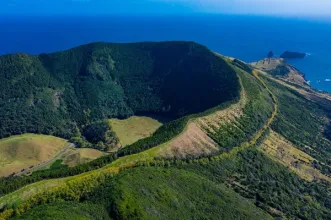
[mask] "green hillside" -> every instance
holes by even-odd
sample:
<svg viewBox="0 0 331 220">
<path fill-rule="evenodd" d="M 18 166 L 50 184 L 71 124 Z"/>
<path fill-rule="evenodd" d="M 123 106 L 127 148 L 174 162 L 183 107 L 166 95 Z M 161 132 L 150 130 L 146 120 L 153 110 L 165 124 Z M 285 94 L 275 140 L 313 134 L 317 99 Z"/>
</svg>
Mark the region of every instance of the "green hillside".
<svg viewBox="0 0 331 220">
<path fill-rule="evenodd" d="M 98 204 L 86 203 L 80 203 L 70 202 L 68 203 L 60 202 L 55 204 L 45 205 L 41 206 L 36 209 L 31 211 L 24 216 L 21 216 L 13 219 L 26 220 L 34 220 L 39 219 L 48 220 L 59 219 L 68 220 L 77 219 L 86 220 L 91 219 L 102 220 L 106 220 L 111 219 L 106 211 L 103 207 Z"/>
<path fill-rule="evenodd" d="M 60 99 L 64 104 L 65 120 L 75 121 L 79 132 L 91 143 L 98 145 L 99 139 L 110 145 L 142 136 L 137 142 L 131 141 L 126 147 L 90 162 L 73 167 L 61 167 L 57 169 L 40 171 L 24 177 L 9 177 L 0 181 L 0 219 L 199 219 L 330 219 L 331 213 L 331 133 L 331 95 L 314 91 L 285 81 L 268 74 L 262 69 L 237 60 L 215 55 L 203 47 L 192 43 L 170 42 L 166 43 L 121 44 L 93 44 L 50 55 L 42 55 L 38 58 L 52 78 L 63 86 L 76 85 L 71 95 L 76 104 L 83 107 L 84 120 L 69 112 L 68 101 Z M 123 102 L 128 108 L 99 108 L 94 95 L 90 100 L 84 90 L 92 92 L 104 88 L 98 84 L 91 90 L 94 82 L 117 82 L 115 86 L 121 86 L 123 93 Z M 135 113 L 147 113 L 151 112 L 177 119 L 163 125 L 150 135 L 137 135 L 136 131 L 142 132 L 150 128 L 134 118 L 124 120 L 102 120 L 114 117 L 125 117 Z M 116 64 L 119 49 L 128 46 L 138 55 L 127 60 L 120 72 L 110 71 Z M 89 51 L 100 51 L 101 45 L 108 45 L 105 54 L 112 58 L 83 62 Z M 138 68 L 138 59 L 143 59 L 140 65 L 147 69 L 132 75 L 131 62 Z M 195 76 L 205 73 L 203 78 L 218 79 L 218 90 L 207 79 L 193 80 Z M 176 65 L 169 69 L 170 62 L 186 62 L 177 56 L 190 57 L 185 66 Z M 148 72 L 147 57 L 155 59 L 153 63 L 160 68 Z M 133 111 L 126 115 L 106 115 L 116 109 Z M 160 48 L 165 51 L 170 48 L 178 53 L 173 58 L 159 52 Z M 199 50 L 199 58 L 193 59 L 192 47 Z M 163 78 L 145 86 L 139 87 L 151 79 Z M 77 65 L 81 67 L 78 75 L 72 76 Z M 81 84 L 76 84 L 77 79 L 87 79 Z M 173 91 L 181 91 L 181 87 L 186 91 L 177 95 Z M 109 74 L 102 75 L 105 65 Z M 105 95 L 109 88 L 105 87 L 101 95 Z M 118 123 L 114 131 L 110 123 Z M 200 106 L 197 100 L 207 99 Z M 177 85 L 175 75 L 183 85 Z M 166 104 L 171 102 L 172 108 L 165 108 Z M 192 87 L 188 83 L 192 74 Z M 166 85 L 170 92 L 161 89 Z M 120 140 L 116 139 L 115 133 L 119 134 Z M 68 63 L 62 67 L 57 63 Z M 188 101 L 179 101 L 180 97 Z M 133 83 L 133 75 L 137 83 Z M 213 71 L 207 71 L 210 66 Z M 80 88 L 80 94 L 75 88 Z"/>
<path fill-rule="evenodd" d="M 164 42 L 162 43 L 145 43 L 123 44 L 95 43 L 78 47 L 70 50 L 51 54 L 43 54 L 36 56 L 21 54 L 8 55 L 0 57 L 0 77 L 1 81 L 0 90 L 0 137 L 5 137 L 16 134 L 27 133 L 38 133 L 49 134 L 65 138 L 80 137 L 84 130 L 85 126 L 95 121 L 112 118 L 126 118 L 137 113 L 143 114 L 150 113 L 170 116 L 176 118 L 186 115 L 200 112 L 236 98 L 239 94 L 239 86 L 236 74 L 225 61 L 219 58 L 205 47 L 191 42 Z"/>
</svg>

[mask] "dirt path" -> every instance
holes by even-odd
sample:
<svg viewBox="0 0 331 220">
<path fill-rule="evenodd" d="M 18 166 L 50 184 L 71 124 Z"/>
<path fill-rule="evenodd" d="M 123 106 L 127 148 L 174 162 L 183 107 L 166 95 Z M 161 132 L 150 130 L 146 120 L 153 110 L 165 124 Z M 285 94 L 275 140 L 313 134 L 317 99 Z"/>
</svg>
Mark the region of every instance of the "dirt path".
<svg viewBox="0 0 331 220">
<path fill-rule="evenodd" d="M 276 96 L 275 96 L 265 83 L 260 77 L 257 70 L 253 70 L 253 75 L 258 79 L 268 92 L 270 95 L 272 99 L 273 105 L 273 111 L 271 116 L 268 120 L 264 127 L 260 130 L 257 133 L 249 143 L 252 145 L 252 144 L 256 144 L 256 142 L 262 135 L 270 126 L 276 117 L 276 116 L 278 112 L 278 104 Z"/>
<path fill-rule="evenodd" d="M 40 169 L 45 166 L 50 165 L 50 163 L 54 162 L 54 159 L 58 158 L 61 155 L 71 148 L 74 147 L 74 144 L 71 143 L 67 145 L 52 158 L 44 162 L 33 167 L 20 172 L 14 175 L 15 176 L 20 176 L 28 174 L 32 172 Z"/>
<path fill-rule="evenodd" d="M 266 123 L 263 128 L 258 131 L 252 138 L 251 140 L 243 143 L 239 146 L 234 148 L 230 151 L 225 153 L 223 153 L 217 156 L 214 156 L 219 159 L 228 158 L 248 148 L 255 146 L 255 145 L 257 141 L 270 126 L 276 117 L 278 112 L 278 106 L 276 97 L 260 77 L 257 70 L 253 70 L 253 74 L 265 88 L 268 92 L 272 99 L 273 105 L 273 111 L 271 116 Z"/>
</svg>

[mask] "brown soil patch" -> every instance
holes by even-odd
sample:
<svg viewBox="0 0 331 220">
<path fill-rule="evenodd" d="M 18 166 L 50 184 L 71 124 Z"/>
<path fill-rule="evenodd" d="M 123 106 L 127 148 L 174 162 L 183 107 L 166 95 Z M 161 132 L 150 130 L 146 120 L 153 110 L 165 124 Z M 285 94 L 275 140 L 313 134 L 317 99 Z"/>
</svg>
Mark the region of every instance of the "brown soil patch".
<svg viewBox="0 0 331 220">
<path fill-rule="evenodd" d="M 243 116 L 243 110 L 246 104 L 246 97 L 245 92 L 242 92 L 241 98 L 239 102 L 235 104 L 226 109 L 218 111 L 214 113 L 207 116 L 196 119 L 195 122 L 204 130 L 213 133 L 215 133 L 222 125 L 231 123 L 235 121 L 239 117 Z"/>
<path fill-rule="evenodd" d="M 219 151 L 219 149 L 214 141 L 194 122 L 190 122 L 185 131 L 181 135 L 174 139 L 162 150 L 161 155 L 164 155 L 166 157 L 173 157 L 182 159 L 187 158 L 195 158 L 199 156 L 205 155 L 209 155 Z"/>
</svg>

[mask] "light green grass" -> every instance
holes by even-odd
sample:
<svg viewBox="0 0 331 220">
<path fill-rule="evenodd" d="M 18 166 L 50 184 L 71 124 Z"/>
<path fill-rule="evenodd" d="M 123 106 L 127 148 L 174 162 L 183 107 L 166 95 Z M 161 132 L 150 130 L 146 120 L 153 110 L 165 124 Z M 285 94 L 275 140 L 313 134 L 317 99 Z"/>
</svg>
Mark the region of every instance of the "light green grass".
<svg viewBox="0 0 331 220">
<path fill-rule="evenodd" d="M 122 146 L 124 147 L 128 145 L 132 144 L 141 139 L 151 136 L 158 128 L 162 126 L 162 123 L 152 118 L 148 117 L 143 117 L 133 116 L 129 118 L 124 120 L 114 119 L 109 119 L 110 123 L 113 130 L 116 134 L 119 139 Z"/>
<path fill-rule="evenodd" d="M 106 153 L 95 149 L 85 148 L 81 148 L 77 149 L 71 149 L 61 156 L 62 161 L 63 159 L 63 164 L 72 167 L 76 166 L 80 164 L 86 163 L 93 160 L 105 155 L 106 155 Z"/>
<path fill-rule="evenodd" d="M 20 204 L 32 196 L 43 192 L 48 189 L 52 187 L 55 187 L 66 182 L 69 179 L 65 178 L 61 178 L 63 179 L 57 179 L 41 181 L 33 184 L 31 184 L 20 189 L 19 190 L 4 196 L 0 198 L 0 208 L 3 208 L 4 205 L 12 206 L 14 204 L 18 205 Z"/>
<path fill-rule="evenodd" d="M 0 140 L 0 176 L 7 176 L 13 173 L 19 172 L 23 169 L 27 169 L 31 167 L 39 164 L 43 162 L 47 161 L 53 157 L 62 149 L 66 146 L 67 142 L 66 140 L 52 136 L 44 135 L 29 134 L 20 135 L 14 136 Z"/>
<path fill-rule="evenodd" d="M 100 220 L 106 220 L 110 219 L 106 209 L 102 205 L 90 203 L 66 202 L 57 202 L 55 203 L 38 206 L 37 208 L 29 211 L 22 216 L 15 217 L 14 220 L 52 220 L 56 219 L 67 220 L 77 219 L 82 220 L 87 220 L 91 219 Z"/>
<path fill-rule="evenodd" d="M 61 160 L 63 165 L 66 165 L 70 167 L 74 167 L 80 164 L 87 163 L 102 156 L 106 155 L 106 153 L 95 149 L 89 148 L 77 148 L 71 147 L 65 151 L 55 157 L 47 164 L 39 169 L 37 170 L 44 170 L 51 169 L 51 165 L 54 164 L 57 160 Z"/>
<path fill-rule="evenodd" d="M 87 178 L 96 178 L 94 177 L 100 175 L 103 173 L 111 173 L 115 174 L 118 173 L 118 168 L 134 166 L 137 162 L 142 161 L 152 160 L 157 154 L 158 150 L 160 146 L 157 148 L 153 148 L 147 151 L 140 153 L 123 157 L 104 167 L 97 170 L 90 171 L 79 175 L 64 178 L 47 180 L 42 181 L 31 184 L 24 187 L 19 190 L 1 197 L 0 198 L 0 208 L 6 205 L 11 206 L 15 204 L 19 205 L 23 201 L 27 200 L 32 196 L 43 192 L 48 190 L 48 189 L 62 186 L 72 181 L 76 181 L 80 179 Z"/>
</svg>

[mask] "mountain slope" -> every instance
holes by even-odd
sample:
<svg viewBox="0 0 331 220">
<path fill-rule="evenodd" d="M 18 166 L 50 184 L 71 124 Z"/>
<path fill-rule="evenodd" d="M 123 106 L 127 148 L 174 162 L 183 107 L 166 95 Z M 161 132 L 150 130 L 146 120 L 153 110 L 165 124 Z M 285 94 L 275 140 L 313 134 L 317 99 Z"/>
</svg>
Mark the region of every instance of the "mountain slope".
<svg viewBox="0 0 331 220">
<path fill-rule="evenodd" d="M 89 163 L 72 168 L 65 168 L 20 178 L 10 178 L 0 183 L 0 207 L 3 211 L 0 216 L 6 219 L 14 216 L 18 218 L 37 219 L 41 211 L 46 217 L 53 212 L 55 216 L 63 216 L 63 212 L 54 212 L 54 207 L 78 207 L 82 206 L 82 212 L 76 215 L 83 218 L 141 219 L 170 219 L 178 216 L 182 219 L 202 218 L 213 219 L 328 219 L 331 214 L 330 154 L 331 150 L 330 131 L 331 109 L 327 98 L 322 101 L 311 97 L 326 97 L 328 96 L 288 83 L 238 60 L 215 56 L 227 63 L 230 69 L 235 72 L 240 88 L 240 96 L 202 112 L 190 114 L 162 126 L 150 137 L 141 140 L 117 152 Z M 86 208 L 86 204 L 93 204 L 90 210 Z"/>
<path fill-rule="evenodd" d="M 68 138 L 78 136 L 83 126 L 97 120 L 108 118 L 125 118 L 137 113 L 156 113 L 162 115 L 168 115 L 176 118 L 189 114 L 200 112 L 235 98 L 239 96 L 239 86 L 236 74 L 224 60 L 220 59 L 205 47 L 191 42 L 166 42 L 160 43 L 111 44 L 103 43 L 96 43 L 82 46 L 66 51 L 50 54 L 42 54 L 38 56 L 31 56 L 24 54 L 0 56 L 0 78 L 2 82 L 0 86 L 0 121 L 0 137 L 29 132 L 34 133 L 43 133 Z"/>
<path fill-rule="evenodd" d="M 245 93 L 249 93 L 249 102 L 248 106 L 249 111 L 245 110 L 246 116 L 242 118 L 251 118 L 250 120 L 246 121 L 242 124 L 245 134 L 238 140 L 234 132 L 230 132 L 233 129 L 225 127 L 229 134 L 227 142 L 232 144 L 228 146 L 224 143 L 226 148 L 222 149 L 219 145 L 221 151 L 230 151 L 228 155 L 234 155 L 242 149 L 249 147 L 249 143 L 254 144 L 261 136 L 269 125 L 268 117 L 273 117 L 271 113 L 273 108 L 271 98 L 263 87 L 259 80 L 245 72 L 238 71 L 240 77 L 244 77 L 244 81 L 242 89 L 245 89 Z M 96 190 L 104 181 L 104 175 L 116 175 L 119 169 L 135 166 L 147 160 L 148 164 L 155 157 L 160 157 L 154 151 L 160 148 L 168 149 L 168 145 L 162 145 L 144 152 L 134 155 L 122 157 L 119 153 L 120 158 L 113 163 L 101 169 L 74 177 L 63 179 L 55 182 L 51 180 L 41 183 L 46 187 L 40 193 L 45 192 L 46 194 L 41 197 L 48 197 L 47 193 L 55 193 L 67 191 L 68 189 L 75 191 L 81 187 L 88 187 L 83 191 L 90 192 Z M 33 194 L 23 192 L 27 190 L 30 192 L 35 188 L 40 188 L 39 182 L 30 186 L 29 186 L 21 192 L 10 194 L 2 198 L 0 202 L 3 205 L 5 201 L 15 202 L 17 195 L 21 200 L 26 200 L 26 205 L 33 201 L 38 201 L 40 197 L 37 193 L 35 199 Z M 220 109 L 216 108 L 201 114 L 207 116 L 219 111 Z M 251 110 L 254 105 L 262 111 L 259 113 Z M 263 105 L 270 106 L 266 108 L 266 115 L 262 114 Z M 59 187 L 54 192 L 47 190 L 55 186 Z M 82 186 L 91 181 L 96 181 L 93 185 Z M 201 117 L 199 114 L 191 117 L 192 119 Z M 254 131 L 257 127 L 255 126 L 261 126 L 261 128 Z M 207 155 L 196 155 L 202 157 Z M 187 119 L 185 123 L 189 123 Z M 222 140 L 219 136 L 218 140 Z M 222 153 L 219 157 L 223 157 Z M 248 130 L 246 130 L 245 125 L 246 125 Z M 224 106 L 225 108 L 229 106 Z M 205 131 L 208 136 L 207 131 Z M 74 187 L 73 189 L 69 188 Z"/>
</svg>

